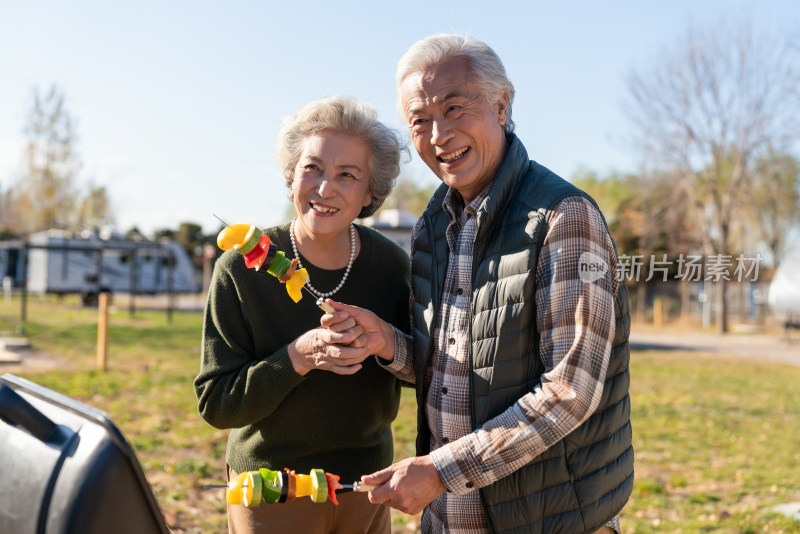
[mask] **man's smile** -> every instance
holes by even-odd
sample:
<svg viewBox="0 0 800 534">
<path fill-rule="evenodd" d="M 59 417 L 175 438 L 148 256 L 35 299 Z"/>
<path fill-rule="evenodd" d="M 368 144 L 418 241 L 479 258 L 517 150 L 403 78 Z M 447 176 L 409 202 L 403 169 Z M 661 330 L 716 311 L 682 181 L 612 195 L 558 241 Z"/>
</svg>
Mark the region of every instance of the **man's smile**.
<svg viewBox="0 0 800 534">
<path fill-rule="evenodd" d="M 470 147 L 466 146 L 468 147 L 461 148 L 452 152 L 438 155 L 436 158 L 445 163 L 451 163 L 459 159 L 470 150 Z"/>
</svg>

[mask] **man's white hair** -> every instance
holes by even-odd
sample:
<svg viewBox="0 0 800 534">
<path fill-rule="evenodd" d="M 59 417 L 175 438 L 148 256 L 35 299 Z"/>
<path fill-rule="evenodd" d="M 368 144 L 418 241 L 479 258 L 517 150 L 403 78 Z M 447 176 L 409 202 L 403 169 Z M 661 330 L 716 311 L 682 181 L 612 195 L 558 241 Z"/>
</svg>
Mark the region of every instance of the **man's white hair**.
<svg viewBox="0 0 800 534">
<path fill-rule="evenodd" d="M 473 69 L 474 81 L 488 100 L 492 101 L 498 93 L 503 92 L 507 95 L 507 113 L 504 127 L 505 133 L 514 133 L 514 124 L 511 118 L 512 105 L 515 93 L 514 88 L 499 57 L 487 44 L 482 41 L 458 35 L 448 34 L 437 34 L 425 38 L 413 44 L 398 62 L 396 77 L 399 110 L 401 117 L 405 118 L 406 114 L 399 96 L 399 89 L 405 78 L 414 73 L 420 72 L 439 64 L 459 58 L 465 58 Z"/>
</svg>

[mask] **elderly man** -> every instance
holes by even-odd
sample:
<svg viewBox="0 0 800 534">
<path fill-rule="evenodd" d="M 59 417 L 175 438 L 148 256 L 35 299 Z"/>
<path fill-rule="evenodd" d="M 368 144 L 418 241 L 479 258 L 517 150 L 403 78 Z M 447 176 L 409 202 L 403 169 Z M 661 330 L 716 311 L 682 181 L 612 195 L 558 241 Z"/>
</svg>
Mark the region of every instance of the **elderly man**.
<svg viewBox="0 0 800 534">
<path fill-rule="evenodd" d="M 322 319 L 325 326 L 358 324 L 364 331 L 359 341 L 391 371 L 416 386 L 418 406 L 418 455 L 362 479 L 376 486 L 370 499 L 414 515 L 424 508 L 422 532 L 482 533 L 487 532 L 619 532 L 619 513 L 629 497 L 633 482 L 628 363 L 629 312 L 626 287 L 617 281 L 617 254 L 601 213 L 591 198 L 531 159 L 515 134 L 510 112 L 515 92 L 498 57 L 485 43 L 451 35 L 435 35 L 414 44 L 399 62 L 397 77 L 399 103 L 418 154 L 443 182 L 415 227 L 412 244 L 412 336 L 406 336 L 364 310 L 332 302 L 338 311 Z"/>
</svg>

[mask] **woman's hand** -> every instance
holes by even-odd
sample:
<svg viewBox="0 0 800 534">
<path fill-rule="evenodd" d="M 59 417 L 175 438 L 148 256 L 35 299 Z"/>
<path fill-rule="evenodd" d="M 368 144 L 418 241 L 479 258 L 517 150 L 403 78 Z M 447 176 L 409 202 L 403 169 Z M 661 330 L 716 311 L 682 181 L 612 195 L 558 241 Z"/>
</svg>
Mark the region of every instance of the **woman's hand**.
<svg viewBox="0 0 800 534">
<path fill-rule="evenodd" d="M 289 344 L 288 351 L 290 359 L 296 372 L 302 376 L 314 369 L 326 370 L 343 375 L 352 375 L 361 369 L 361 362 L 368 357 L 371 353 L 366 346 L 353 346 L 352 342 L 362 333 L 362 329 L 356 325 L 354 320 L 345 320 L 341 323 L 347 327 L 342 333 L 320 327 L 306 332 Z"/>
<path fill-rule="evenodd" d="M 326 300 L 334 309 L 335 313 L 322 315 L 321 325 L 332 332 L 347 336 L 352 336 L 353 340 L 348 345 L 352 348 L 367 348 L 368 352 L 390 362 L 394 360 L 394 330 L 390 324 L 381 319 L 371 311 L 355 306 L 347 305 L 328 299 Z"/>
</svg>

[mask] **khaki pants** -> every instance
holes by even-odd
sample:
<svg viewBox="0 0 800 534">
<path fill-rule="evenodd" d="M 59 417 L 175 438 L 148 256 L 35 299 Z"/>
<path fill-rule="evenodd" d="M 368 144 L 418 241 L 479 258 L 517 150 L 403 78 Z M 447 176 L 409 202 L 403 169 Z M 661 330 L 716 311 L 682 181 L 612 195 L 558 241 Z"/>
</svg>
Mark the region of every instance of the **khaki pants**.
<svg viewBox="0 0 800 534">
<path fill-rule="evenodd" d="M 391 521 L 389 507 L 370 503 L 366 493 L 343 492 L 336 495 L 340 506 L 335 506 L 329 501 L 322 503 L 313 503 L 310 498 L 304 497 L 283 503 L 268 504 L 262 503 L 255 507 L 247 507 L 240 505 L 228 505 L 227 510 L 229 530 L 231 534 L 391 534 Z M 228 467 L 228 479 L 235 477 L 236 473 Z"/>
</svg>

